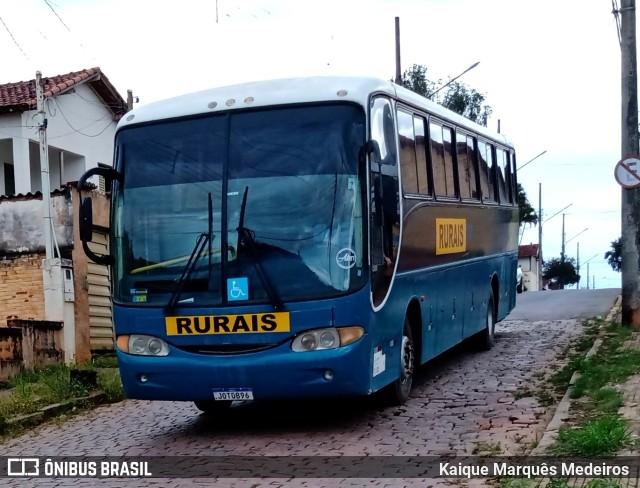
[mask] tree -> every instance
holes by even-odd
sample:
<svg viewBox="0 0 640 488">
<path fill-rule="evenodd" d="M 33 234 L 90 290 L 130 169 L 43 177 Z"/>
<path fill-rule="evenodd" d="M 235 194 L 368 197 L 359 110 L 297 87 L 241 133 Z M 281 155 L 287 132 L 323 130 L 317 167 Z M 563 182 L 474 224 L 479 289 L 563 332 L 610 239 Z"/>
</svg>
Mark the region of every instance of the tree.
<svg viewBox="0 0 640 488">
<path fill-rule="evenodd" d="M 488 119 L 492 112 L 492 107 L 483 104 L 485 96 L 474 90 L 459 82 L 453 82 L 448 88 L 444 95 L 444 99 L 442 105 L 451 110 L 462 115 L 471 120 L 484 126 L 487 126 Z"/>
<path fill-rule="evenodd" d="M 622 253 L 621 244 L 621 236 L 619 238 L 611 242 L 611 250 L 606 252 L 604 256 L 614 271 L 619 272 L 621 271 L 621 251 Z"/>
<path fill-rule="evenodd" d="M 534 209 L 528 200 L 526 193 L 524 189 L 519 182 L 517 185 L 517 200 L 519 208 L 519 219 L 520 225 L 525 224 L 532 226 L 536 226 L 538 223 L 538 217 Z"/>
<path fill-rule="evenodd" d="M 402 74 L 401 85 L 427 98 L 430 98 L 430 93 L 434 93 L 436 90 L 436 83 L 427 79 L 426 75 L 427 69 L 424 65 L 414 65 Z"/>
<path fill-rule="evenodd" d="M 402 74 L 401 85 L 425 97 L 430 99 L 459 114 L 479 124 L 486 126 L 488 119 L 492 112 L 491 106 L 483 105 L 486 96 L 460 82 L 453 82 L 447 87 L 445 91 L 438 92 L 438 86 L 445 86 L 441 79 L 435 82 L 427 78 L 427 67 L 423 65 L 414 65 Z"/>
<path fill-rule="evenodd" d="M 580 276 L 577 274 L 575 264 L 576 262 L 574 258 L 554 258 L 544 262 L 543 274 L 543 278 L 557 282 L 559 288 L 563 289 L 565 285 L 575 284 L 580 280 Z"/>
</svg>

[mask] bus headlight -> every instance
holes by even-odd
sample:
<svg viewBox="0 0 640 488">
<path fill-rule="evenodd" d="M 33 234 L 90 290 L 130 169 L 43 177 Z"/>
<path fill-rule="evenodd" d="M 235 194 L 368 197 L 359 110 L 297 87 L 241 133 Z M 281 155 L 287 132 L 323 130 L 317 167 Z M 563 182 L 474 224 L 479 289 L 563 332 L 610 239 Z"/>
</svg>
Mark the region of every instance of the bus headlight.
<svg viewBox="0 0 640 488">
<path fill-rule="evenodd" d="M 162 339 L 152 336 L 136 334 L 124 335 L 118 337 L 117 342 L 118 348 L 123 352 L 134 355 L 153 356 L 167 356 L 169 353 L 169 348 L 167 343 Z"/>
<path fill-rule="evenodd" d="M 317 329 L 304 332 L 293 339 L 292 348 L 293 352 L 303 352 L 319 350 L 333 349 L 351 344 L 361 338 L 364 334 L 363 327 L 352 327 L 330 328 Z"/>
</svg>

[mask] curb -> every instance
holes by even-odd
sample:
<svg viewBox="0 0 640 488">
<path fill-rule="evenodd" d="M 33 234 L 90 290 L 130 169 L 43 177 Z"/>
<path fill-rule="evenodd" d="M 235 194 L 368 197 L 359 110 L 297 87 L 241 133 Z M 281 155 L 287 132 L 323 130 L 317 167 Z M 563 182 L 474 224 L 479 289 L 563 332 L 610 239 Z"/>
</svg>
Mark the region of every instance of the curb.
<svg viewBox="0 0 640 488">
<path fill-rule="evenodd" d="M 548 448 L 554 444 L 557 438 L 559 430 L 563 423 L 569 416 L 569 409 L 571 405 L 570 390 L 580 376 L 579 372 L 575 372 L 570 379 L 569 386 L 565 394 L 559 403 L 554 414 L 537 446 L 530 452 L 530 456 L 540 456 L 546 454 Z M 619 295 L 605 319 L 605 323 L 619 323 L 619 318 L 621 310 L 621 296 Z M 587 352 L 586 357 L 594 355 L 598 350 L 602 342 L 602 338 L 598 337 L 589 351 Z"/>
<path fill-rule="evenodd" d="M 52 418 L 82 406 L 89 405 L 94 406 L 105 403 L 107 396 L 103 391 L 96 391 L 86 397 L 77 398 L 55 404 L 45 406 L 35 412 L 7 419 L 6 424 L 9 426 L 14 425 L 22 427 L 32 427 Z"/>
</svg>

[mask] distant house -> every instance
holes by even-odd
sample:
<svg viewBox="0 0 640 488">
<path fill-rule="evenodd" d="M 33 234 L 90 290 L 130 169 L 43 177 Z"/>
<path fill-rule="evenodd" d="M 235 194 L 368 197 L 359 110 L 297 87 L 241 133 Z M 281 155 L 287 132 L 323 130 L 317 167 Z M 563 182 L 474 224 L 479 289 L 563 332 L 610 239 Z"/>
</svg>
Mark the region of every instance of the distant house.
<svg viewBox="0 0 640 488">
<path fill-rule="evenodd" d="M 528 245 L 520 245 L 518 251 L 518 263 L 521 267 L 523 272 L 523 281 L 525 290 L 532 291 L 537 291 L 539 288 L 540 279 L 539 274 L 542 270 L 538 267 L 539 259 L 539 244 L 530 244 Z"/>
<path fill-rule="evenodd" d="M 113 142 L 117 122 L 127 110 L 127 104 L 100 69 L 96 67 L 62 75 L 43 77 L 50 180 L 50 186 L 53 191 L 71 181 L 77 181 L 84 171 L 101 163 L 111 164 L 113 152 Z M 0 85 L 0 195 L 26 194 L 42 191 L 41 177 L 38 120 L 36 106 L 36 79 Z"/>
</svg>

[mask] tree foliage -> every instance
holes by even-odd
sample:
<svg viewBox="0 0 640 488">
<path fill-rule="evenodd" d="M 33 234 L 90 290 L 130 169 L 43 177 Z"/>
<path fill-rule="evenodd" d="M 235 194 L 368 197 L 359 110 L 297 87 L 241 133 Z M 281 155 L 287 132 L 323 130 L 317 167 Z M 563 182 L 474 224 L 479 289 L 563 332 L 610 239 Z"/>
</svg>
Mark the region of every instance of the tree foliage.
<svg viewBox="0 0 640 488">
<path fill-rule="evenodd" d="M 427 98 L 430 98 L 429 94 L 436 91 L 437 87 L 435 82 L 429 80 L 426 75 L 427 71 L 426 67 L 422 65 L 414 65 L 402 74 L 401 85 Z"/>
<path fill-rule="evenodd" d="M 544 262 L 543 274 L 543 278 L 549 280 L 555 280 L 558 284 L 560 288 L 564 288 L 565 285 L 575 284 L 580 280 L 580 276 L 576 273 L 576 262 L 574 258 L 554 258 Z"/>
<path fill-rule="evenodd" d="M 486 96 L 460 82 L 453 82 L 441 91 L 437 90 L 448 82 L 434 81 L 427 79 L 427 67 L 415 64 L 402 74 L 401 81 L 402 86 L 430 99 L 459 114 L 479 124 L 486 126 L 493 109 L 484 103 Z"/>
<path fill-rule="evenodd" d="M 519 219 L 520 225 L 525 224 L 525 225 L 536 226 L 538 223 L 538 216 L 534 209 L 528 200 L 526 193 L 524 189 L 519 182 L 517 185 L 517 200 L 519 208 Z"/>
<path fill-rule="evenodd" d="M 611 250 L 607 251 L 604 256 L 614 271 L 619 272 L 621 271 L 622 259 L 621 252 L 622 254 L 621 243 L 621 236 L 619 238 L 611 242 Z"/>
</svg>

